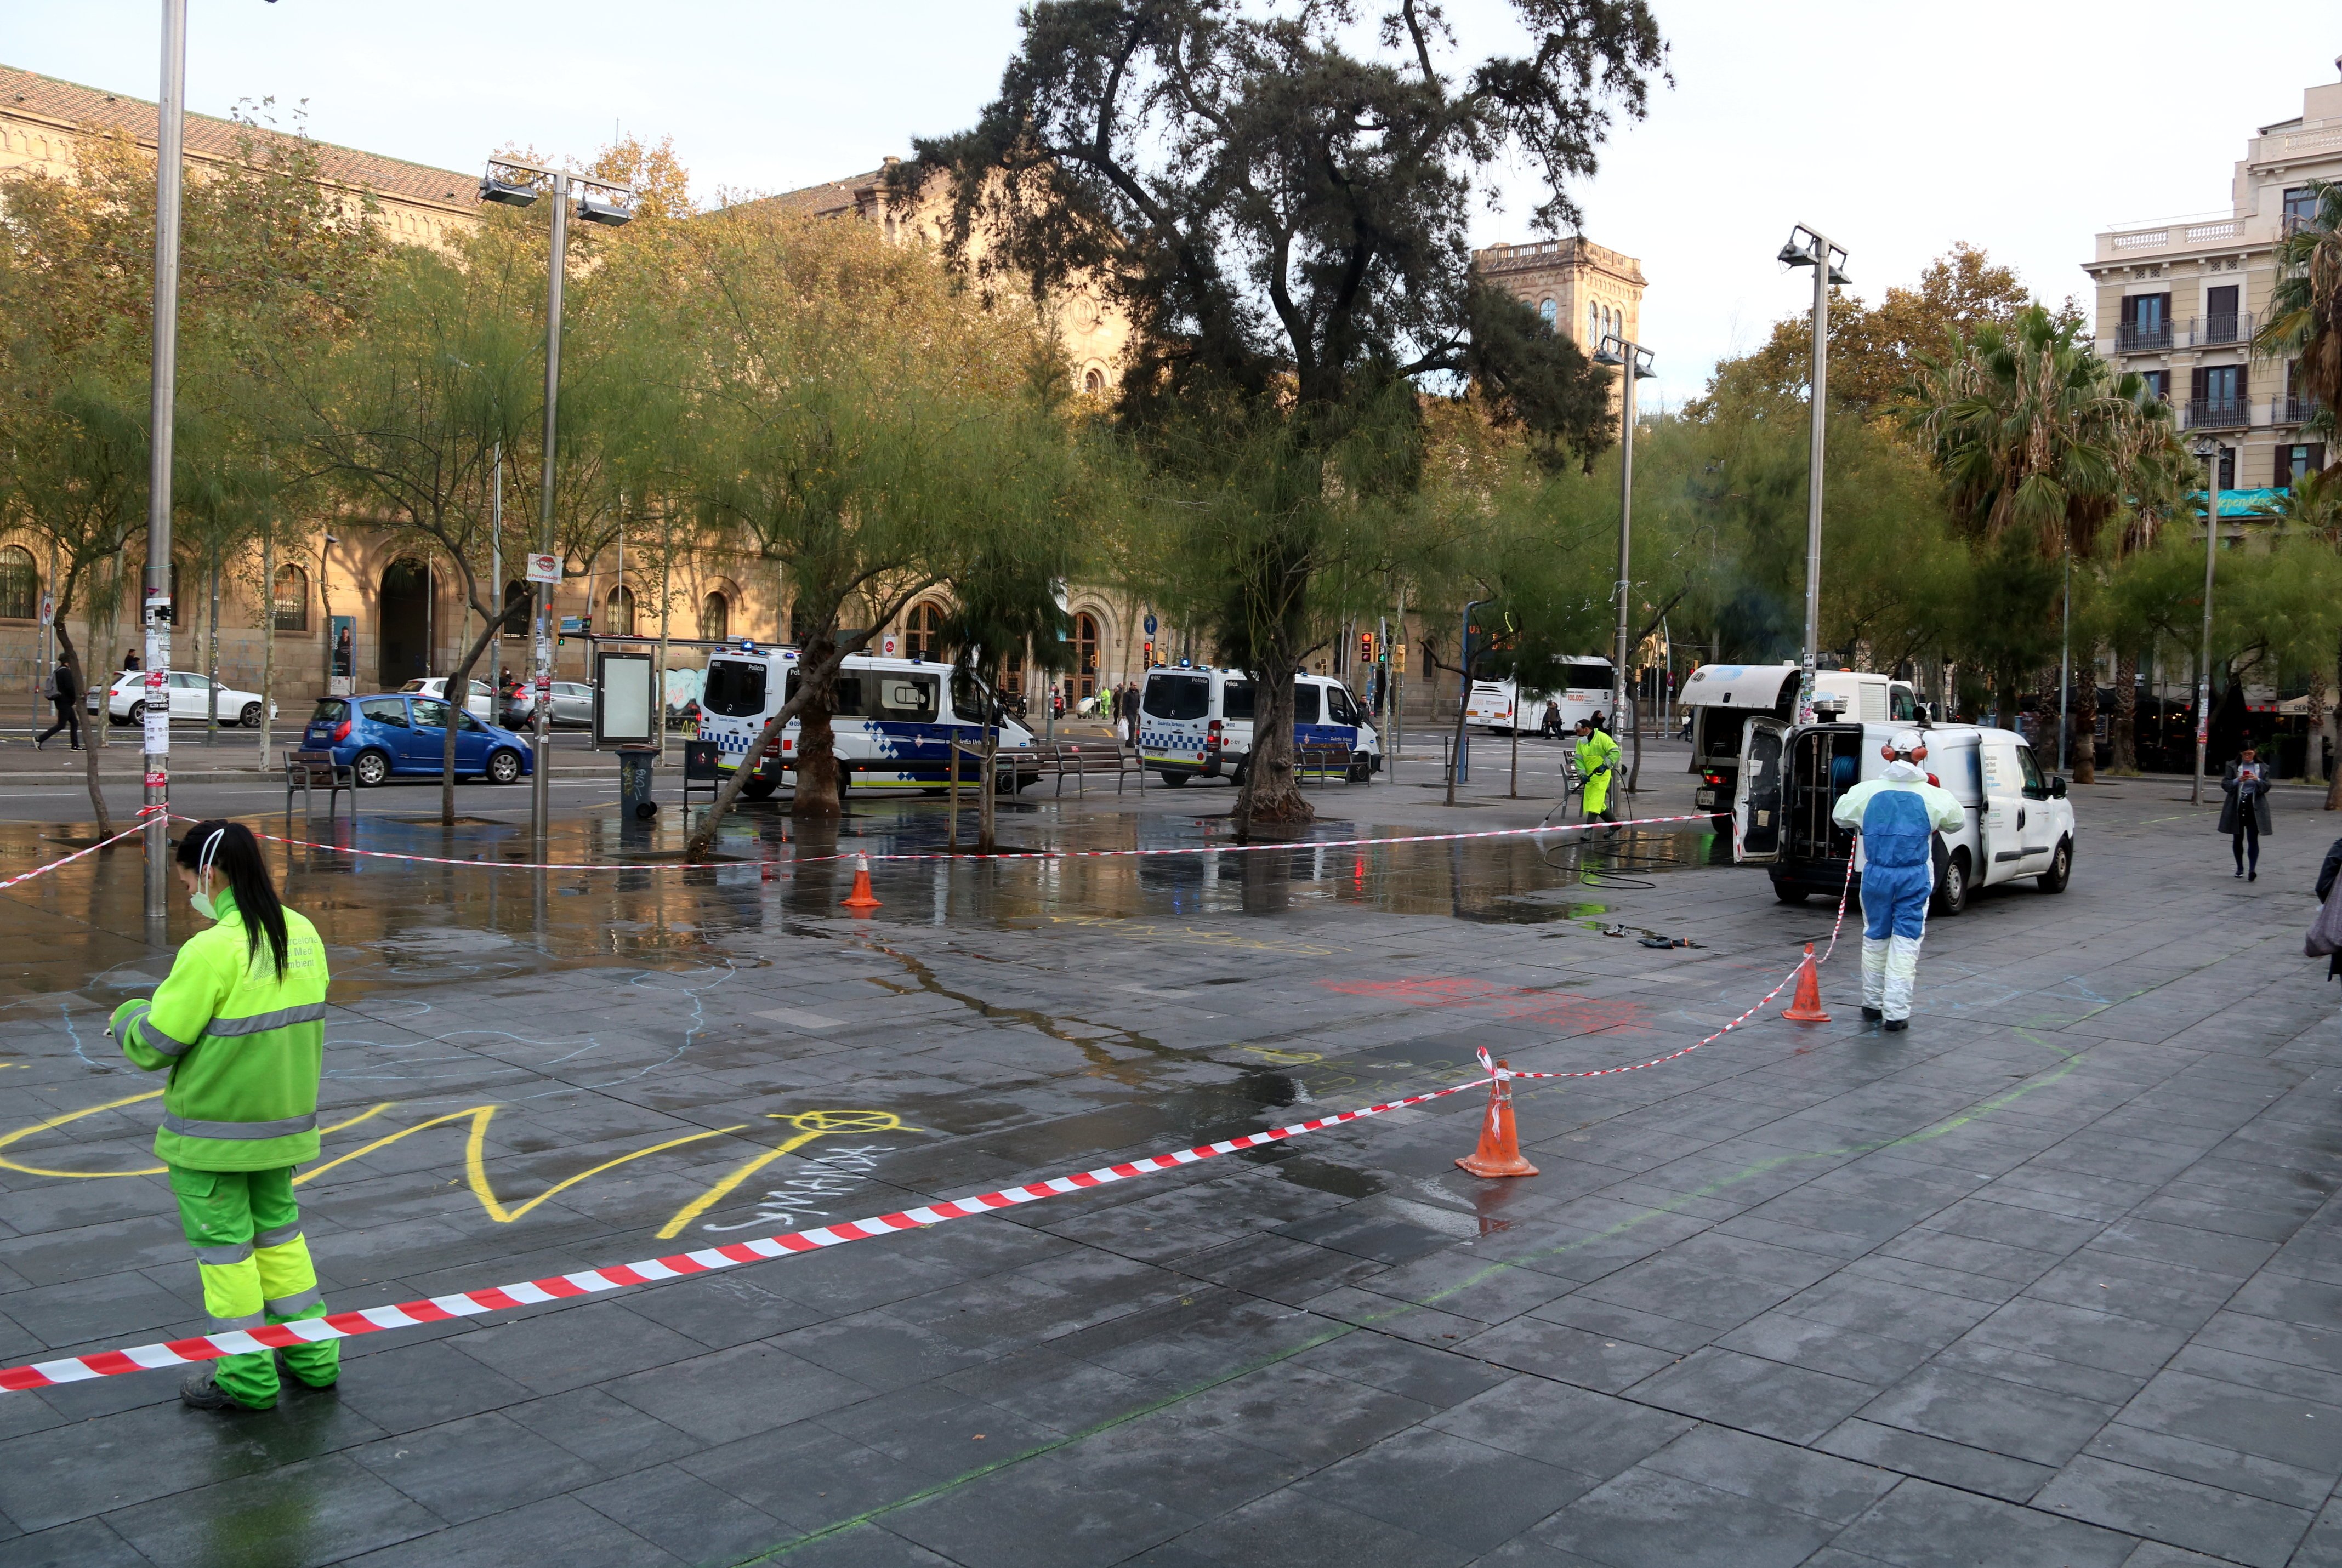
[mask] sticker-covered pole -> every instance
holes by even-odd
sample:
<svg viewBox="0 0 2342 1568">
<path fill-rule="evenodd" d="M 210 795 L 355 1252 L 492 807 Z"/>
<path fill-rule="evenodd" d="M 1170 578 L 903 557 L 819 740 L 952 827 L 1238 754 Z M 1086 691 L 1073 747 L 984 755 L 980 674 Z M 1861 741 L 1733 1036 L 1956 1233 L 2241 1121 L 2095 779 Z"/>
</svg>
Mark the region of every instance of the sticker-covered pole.
<svg viewBox="0 0 2342 1568">
<path fill-rule="evenodd" d="M 150 926 L 165 919 L 170 879 L 167 815 L 170 700 L 171 532 L 174 414 L 183 161 L 185 0 L 164 0 L 156 172 L 156 207 L 150 408 L 150 469 L 146 562 L 142 610 L 145 642 L 143 797 L 147 809 L 144 912 Z"/>
</svg>

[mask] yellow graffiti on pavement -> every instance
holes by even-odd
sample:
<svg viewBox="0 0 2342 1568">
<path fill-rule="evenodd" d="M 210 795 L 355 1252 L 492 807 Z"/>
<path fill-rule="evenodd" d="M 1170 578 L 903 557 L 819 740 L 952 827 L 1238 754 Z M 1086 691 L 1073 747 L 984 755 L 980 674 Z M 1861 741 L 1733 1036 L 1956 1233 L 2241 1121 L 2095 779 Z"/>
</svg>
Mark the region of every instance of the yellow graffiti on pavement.
<svg viewBox="0 0 2342 1568">
<path fill-rule="evenodd" d="M 158 1089 L 31 1123 L 0 1137 L 0 1150 L 36 1134 L 59 1127 L 86 1116 L 160 1097 L 165 1092 Z M 161 1165 L 118 1171 L 69 1171 L 31 1166 L 0 1156 L 0 1167 L 27 1174 L 72 1179 L 93 1179 L 164 1174 L 167 1168 Z M 389 1107 L 392 1103 L 385 1101 L 351 1119 L 320 1130 L 321 1135 L 353 1125 Z"/>
<path fill-rule="evenodd" d="M 902 1123 L 895 1114 L 874 1110 L 813 1111 L 790 1114 L 771 1114 L 769 1119 L 783 1120 L 797 1129 L 796 1135 L 740 1164 L 683 1209 L 656 1233 L 658 1239 L 672 1239 L 701 1214 L 718 1203 L 766 1165 L 820 1137 L 843 1134 L 875 1134 L 924 1131 Z"/>
<path fill-rule="evenodd" d="M 1287 1051 L 1255 1045 L 1240 1044 L 1232 1048 L 1269 1060 L 1290 1064 L 1306 1064 L 1325 1061 L 1324 1056 L 1320 1053 Z"/>
</svg>

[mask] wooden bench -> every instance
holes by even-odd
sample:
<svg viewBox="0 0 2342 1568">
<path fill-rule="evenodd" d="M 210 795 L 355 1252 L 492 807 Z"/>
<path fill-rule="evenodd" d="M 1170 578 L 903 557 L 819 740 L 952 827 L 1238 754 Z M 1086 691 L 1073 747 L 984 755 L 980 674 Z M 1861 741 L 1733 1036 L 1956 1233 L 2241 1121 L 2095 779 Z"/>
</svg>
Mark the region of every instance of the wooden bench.
<svg viewBox="0 0 2342 1568">
<path fill-rule="evenodd" d="M 1294 747 L 1294 764 L 1296 779 L 1305 784 L 1313 780 L 1323 783 L 1337 779 L 1346 784 L 1356 781 L 1356 755 L 1350 744 L 1340 742 L 1313 742 L 1298 744 Z"/>
<path fill-rule="evenodd" d="M 285 814 L 289 816 L 295 792 L 303 794 L 305 818 L 314 818 L 314 789 L 323 786 L 328 790 L 329 821 L 338 815 L 338 796 L 345 789 L 352 794 L 352 814 L 355 815 L 356 782 L 353 765 L 335 764 L 332 753 L 287 748 L 284 755 L 286 784 Z"/>
<path fill-rule="evenodd" d="M 1056 774 L 1056 794 L 1061 797 L 1064 778 L 1070 776 L 1076 778 L 1078 794 L 1085 794 L 1088 776 L 1114 776 L 1118 794 L 1123 792 L 1126 780 L 1136 778 L 1144 788 L 1145 769 L 1138 753 L 1111 741 L 1089 746 L 1064 744 L 1039 746 L 1016 753 L 1020 760 L 1030 759 L 1037 763 L 1040 774 Z"/>
</svg>

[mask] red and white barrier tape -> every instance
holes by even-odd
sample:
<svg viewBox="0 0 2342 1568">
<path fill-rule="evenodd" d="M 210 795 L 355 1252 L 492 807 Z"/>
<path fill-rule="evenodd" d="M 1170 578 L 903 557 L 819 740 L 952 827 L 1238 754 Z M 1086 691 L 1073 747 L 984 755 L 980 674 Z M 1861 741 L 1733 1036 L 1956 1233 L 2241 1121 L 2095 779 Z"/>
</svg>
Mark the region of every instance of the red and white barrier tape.
<svg viewBox="0 0 2342 1568">
<path fill-rule="evenodd" d="M 323 1317 L 0 1369 L 0 1391 L 39 1388 L 439 1322 L 691 1275 L 916 1229 L 1154 1174 L 1457 1094 L 1489 1081 L 1481 1078 L 1446 1088 L 1204 1145 L 973 1196 L 854 1221 L 658 1258 L 381 1307 L 331 1313 Z"/>
<path fill-rule="evenodd" d="M 142 821 L 134 826 L 28 871 L 0 881 L 0 892 L 51 872 L 112 844 L 144 832 L 146 824 Z M 142 806 L 137 814 L 143 818 L 151 812 L 160 808 Z"/>
<path fill-rule="evenodd" d="M 1411 835 L 1103 850 L 1049 850 L 956 854 L 941 852 L 867 853 L 871 862 L 1056 860 L 1271 852 L 1382 846 L 1565 834 L 1597 827 L 1625 828 L 1704 821 L 1719 814 L 1707 811 L 1608 824 L 1600 821 L 1521 828 Z M 255 836 L 272 842 L 361 857 L 476 868 L 582 872 L 694 870 L 726 864 L 809 864 L 848 860 L 864 851 L 791 857 L 786 862 L 736 862 L 537 863 L 425 855 L 365 849 L 255 832 Z"/>
</svg>

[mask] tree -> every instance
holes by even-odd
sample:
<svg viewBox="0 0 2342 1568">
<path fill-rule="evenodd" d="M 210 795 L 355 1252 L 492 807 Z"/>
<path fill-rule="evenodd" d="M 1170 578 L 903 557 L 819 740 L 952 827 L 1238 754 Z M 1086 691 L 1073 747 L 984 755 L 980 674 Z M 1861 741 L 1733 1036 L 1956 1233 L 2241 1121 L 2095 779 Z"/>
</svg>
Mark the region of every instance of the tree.
<svg viewBox="0 0 2342 1568">
<path fill-rule="evenodd" d="M 2020 311 L 2007 328 L 1990 323 L 1954 338 L 1947 356 L 1922 356 L 1906 416 L 1940 473 L 1954 517 L 1981 542 L 1998 547 L 2011 536 L 2030 540 L 2040 554 L 2094 563 L 2132 485 L 2177 450 L 2167 405 L 2149 394 L 2138 375 L 2118 375 L 2091 351 L 2079 321 L 2059 319 L 2037 305 Z M 2094 735 L 2097 686 L 2094 672 L 2078 684 L 2077 734 Z M 2089 783 L 2095 775 L 2094 744 L 2085 744 L 2073 760 L 2076 780 Z M 1998 609 L 2012 621 L 2032 613 L 2030 602 L 2002 598 Z M 2018 670 L 2004 663 L 2003 674 L 2013 685 Z M 2015 649 L 1995 634 L 2002 659 Z M 2002 548 L 2000 566 L 2015 571 Z"/>
<path fill-rule="evenodd" d="M 1475 281 L 1466 228 L 1478 171 L 1514 149 L 1540 169 L 1552 191 L 1533 219 L 1547 234 L 1577 219 L 1566 183 L 1590 174 L 1614 113 L 1639 116 L 1665 50 L 1644 0 L 1513 0 L 1530 49 L 1456 68 L 1453 36 L 1434 0 L 1398 0 L 1369 34 L 1342 0 L 1273 5 L 1229 0 L 1058 0 L 1031 6 L 997 95 L 967 133 L 916 144 L 917 157 L 890 172 L 892 199 L 907 208 L 939 177 L 950 199 L 946 247 L 986 278 L 1018 277 L 1041 294 L 1086 283 L 1119 304 L 1138 329 L 1117 398 L 1121 422 L 1146 461 L 1191 494 L 1188 560 L 1220 580 L 1209 628 L 1256 678 L 1256 721 L 1240 818 L 1301 822 L 1311 814 L 1291 767 L 1292 673 L 1312 634 L 1312 586 L 1364 519 L 1420 479 L 1420 436 L 1399 417 L 1412 377 L 1470 377 L 1551 447 L 1587 456 L 1607 438 L 1606 378 L 1520 305 Z"/>
<path fill-rule="evenodd" d="M 2335 429 L 2335 408 L 2342 400 L 2342 185 L 2314 179 L 2307 186 L 2313 205 L 2309 215 L 2285 234 L 2276 250 L 2277 275 L 2264 325 L 2255 335 L 2253 348 L 2257 355 L 2293 361 L 2290 390 L 2297 396 L 2317 400 L 2318 406 L 2306 428 L 2331 435 Z"/>
</svg>

